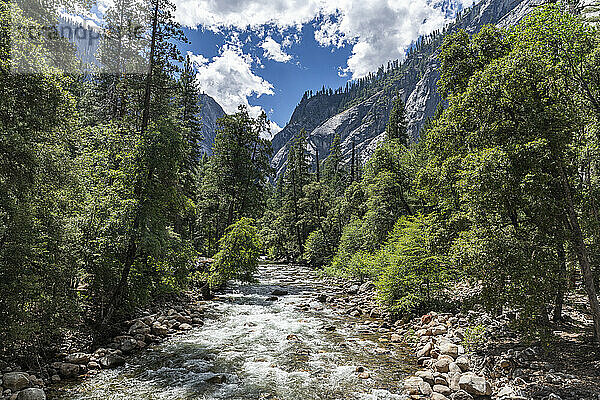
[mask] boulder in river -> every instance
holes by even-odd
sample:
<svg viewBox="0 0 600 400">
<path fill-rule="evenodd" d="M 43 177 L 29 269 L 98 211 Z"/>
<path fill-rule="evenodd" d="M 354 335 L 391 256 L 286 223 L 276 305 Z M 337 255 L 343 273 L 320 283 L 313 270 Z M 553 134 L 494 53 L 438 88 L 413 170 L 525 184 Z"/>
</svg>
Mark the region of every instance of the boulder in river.
<svg viewBox="0 0 600 400">
<path fill-rule="evenodd" d="M 13 392 L 15 392 L 28 387 L 30 384 L 27 373 L 21 372 L 8 372 L 3 375 L 3 382 L 4 388 L 9 389 Z"/>
<path fill-rule="evenodd" d="M 17 396 L 17 400 L 46 400 L 46 396 L 44 390 L 37 388 L 28 388 L 19 392 Z"/>
<path fill-rule="evenodd" d="M 491 395 L 492 389 L 488 381 L 483 377 L 475 374 L 471 372 L 467 372 L 460 377 L 459 383 L 459 387 L 470 394 L 480 396 L 486 396 Z"/>
<path fill-rule="evenodd" d="M 271 295 L 276 296 L 283 296 L 288 295 L 288 291 L 287 291 L 280 289 L 276 289 L 271 292 Z"/>
</svg>

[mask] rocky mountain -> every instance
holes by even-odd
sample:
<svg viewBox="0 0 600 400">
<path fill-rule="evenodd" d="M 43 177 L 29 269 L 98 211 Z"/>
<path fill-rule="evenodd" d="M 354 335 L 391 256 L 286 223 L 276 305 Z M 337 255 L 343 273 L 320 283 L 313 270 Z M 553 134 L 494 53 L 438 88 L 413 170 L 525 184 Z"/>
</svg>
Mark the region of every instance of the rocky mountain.
<svg viewBox="0 0 600 400">
<path fill-rule="evenodd" d="M 201 143 L 202 152 L 208 155 L 212 155 L 212 149 L 215 139 L 217 128 L 217 120 L 225 115 L 225 113 L 221 106 L 211 97 L 205 94 L 200 94 L 200 101 L 201 106 L 200 113 L 200 119 L 202 123 L 202 133 L 203 139 Z"/>
<path fill-rule="evenodd" d="M 519 21 L 532 9 L 546 2 L 546 0 L 482 0 L 477 4 L 466 10 L 458 11 L 455 21 L 443 29 L 419 40 L 402 63 L 395 62 L 351 86 L 333 91 L 324 89 L 313 96 L 312 93 L 305 94 L 286 127 L 274 137 L 272 142 L 274 153 L 271 164 L 278 176 L 284 173 L 289 141 L 303 128 L 309 133 L 309 140 L 312 144 L 308 146 L 308 151 L 314 154 L 314 148 L 318 148 L 320 160 L 327 156 L 331 142 L 336 135 L 340 136 L 342 144 L 342 152 L 346 163 L 350 160 L 353 141 L 360 161 L 364 162 L 372 153 L 379 142 L 383 140 L 386 126 L 394 97 L 398 94 L 405 103 L 409 125 L 409 134 L 413 140 L 417 140 L 420 130 L 426 121 L 433 116 L 441 99 L 435 87 L 439 78 L 439 62 L 436 55 L 445 35 L 459 29 L 464 29 L 470 33 L 476 32 L 487 23 L 505 27 L 513 25 Z M 599 0 L 581 0 L 587 2 Z"/>
</svg>

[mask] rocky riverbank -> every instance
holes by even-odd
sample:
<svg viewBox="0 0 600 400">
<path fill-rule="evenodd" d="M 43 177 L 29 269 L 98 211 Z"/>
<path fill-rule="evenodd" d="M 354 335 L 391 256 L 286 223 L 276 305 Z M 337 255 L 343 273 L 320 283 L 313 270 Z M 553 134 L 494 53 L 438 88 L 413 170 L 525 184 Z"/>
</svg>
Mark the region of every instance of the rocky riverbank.
<svg viewBox="0 0 600 400">
<path fill-rule="evenodd" d="M 120 334 L 115 336 L 104 345 L 93 349 L 87 348 L 70 348 L 68 352 L 64 352 L 57 354 L 54 361 L 44 365 L 40 365 L 36 370 L 23 370 L 17 365 L 8 363 L 0 364 L 0 386 L 2 390 L 0 398 L 7 400 L 46 400 L 46 391 L 53 390 L 51 386 L 64 380 L 84 378 L 105 369 L 111 369 L 125 364 L 127 357 L 151 344 L 159 343 L 171 336 L 188 331 L 194 327 L 203 325 L 204 308 L 199 301 L 193 300 L 199 296 L 189 294 L 183 296 L 168 307 L 152 312 L 148 310 L 141 313 L 139 317 L 121 324 L 122 330 Z"/>
<path fill-rule="evenodd" d="M 515 313 L 507 313 L 494 318 L 482 311 L 451 314 L 440 314 L 432 312 L 407 322 L 393 320 L 389 313 L 379 309 L 375 300 L 374 285 L 370 283 L 344 282 L 329 277 L 343 287 L 343 294 L 322 295 L 322 300 L 329 303 L 340 312 L 359 318 L 357 330 L 380 334 L 380 342 L 412 345 L 416 363 L 421 368 L 403 382 L 410 399 L 456 400 L 492 399 L 497 400 L 600 400 L 600 351 L 585 334 L 589 329 L 589 322 L 581 306 L 585 301 L 578 302 L 577 296 L 568 300 L 564 313 L 564 323 L 554 326 L 554 338 L 551 344 L 527 343 L 509 327 Z"/>
</svg>

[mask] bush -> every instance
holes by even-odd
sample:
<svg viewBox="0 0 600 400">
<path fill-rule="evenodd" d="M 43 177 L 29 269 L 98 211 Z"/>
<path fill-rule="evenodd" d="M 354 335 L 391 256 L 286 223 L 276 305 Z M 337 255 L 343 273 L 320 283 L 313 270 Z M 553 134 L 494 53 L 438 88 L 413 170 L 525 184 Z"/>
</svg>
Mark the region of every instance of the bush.
<svg viewBox="0 0 600 400">
<path fill-rule="evenodd" d="M 327 243 L 322 230 L 318 229 L 310 233 L 306 241 L 305 246 L 305 251 L 303 257 L 304 260 L 313 265 L 324 265 L 328 263 L 330 258 Z"/>
<path fill-rule="evenodd" d="M 326 272 L 334 276 L 357 277 L 362 278 L 367 268 L 362 267 L 356 268 L 362 262 L 358 259 L 353 259 L 358 252 L 364 252 L 370 250 L 368 245 L 372 242 L 369 238 L 369 232 L 364 229 L 362 220 L 357 219 L 344 227 L 342 233 L 338 249 L 330 265 L 326 268 Z M 362 257 L 360 254 L 356 257 Z"/>
<path fill-rule="evenodd" d="M 450 274 L 441 257 L 433 249 L 430 232 L 433 226 L 433 217 L 429 216 L 418 215 L 413 217 L 403 217 L 398 220 L 385 245 L 372 257 L 371 268 L 377 275 L 376 285 L 379 301 L 394 312 L 401 314 L 410 314 L 423 309 L 441 301 L 443 290 Z"/>
<path fill-rule="evenodd" d="M 253 274 L 258 270 L 258 260 L 260 255 L 261 247 L 260 241 L 257 232 L 257 228 L 253 225 L 255 220 L 244 217 L 228 227 L 225 234 L 219 241 L 220 250 L 215 256 L 215 261 L 210 267 L 207 279 L 211 288 L 219 287 L 225 284 L 230 280 L 237 280 L 245 282 L 254 282 Z"/>
</svg>

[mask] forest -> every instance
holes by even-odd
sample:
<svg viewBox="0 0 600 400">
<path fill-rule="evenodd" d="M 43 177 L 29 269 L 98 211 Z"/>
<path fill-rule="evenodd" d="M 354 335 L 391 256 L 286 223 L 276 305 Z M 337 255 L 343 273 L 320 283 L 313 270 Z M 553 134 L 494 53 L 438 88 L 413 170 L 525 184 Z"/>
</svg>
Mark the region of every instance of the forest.
<svg viewBox="0 0 600 400">
<path fill-rule="evenodd" d="M 379 303 L 398 318 L 474 306 L 456 299 L 454 287 L 465 283 L 476 292 L 475 300 L 493 313 L 516 310 L 514 325 L 525 334 L 540 337 L 551 333 L 550 320 L 560 320 L 565 297 L 582 283 L 597 340 L 600 336 L 600 309 L 597 290 L 600 280 L 600 32 L 556 4 L 539 8 L 514 27 L 503 30 L 490 25 L 471 35 L 462 30 L 445 36 L 439 50 L 442 104 L 415 141 L 406 133 L 406 115 L 400 96 L 395 96 L 385 138 L 364 166 L 354 156 L 349 164 L 342 161 L 339 136 L 333 140 L 328 158 L 315 161 L 305 131 L 292 140 L 285 173 L 276 181 L 270 166 L 271 150 L 267 115 L 253 118 L 245 107 L 221 119 L 210 158 L 199 152 L 199 94 L 193 63 L 174 44 L 187 41 L 173 15 L 174 5 L 168 0 L 153 0 L 151 10 L 136 10 L 123 0 L 108 15 L 128 15 L 152 26 L 146 52 L 136 53 L 137 43 L 124 41 L 99 49 L 106 63 L 114 63 L 112 73 L 93 72 L 83 76 L 58 69 L 51 61 L 57 54 L 75 63 L 70 46 L 50 50 L 43 44 L 22 43 L 23 54 L 15 54 L 9 27 L 14 21 L 33 26 L 54 16 L 39 9 L 39 20 L 0 3 L 0 353 L 10 356 L 44 356 L 71 331 L 91 331 L 99 337 L 109 324 L 126 319 L 156 299 L 206 285 L 216 290 L 231 280 L 252 281 L 260 258 L 307 264 L 327 275 L 375 282 Z M 148 65 L 148 74 L 130 73 L 119 57 L 130 50 Z M 15 63 L 29 63 L 33 73 L 12 74 Z M 211 267 L 198 268 L 198 257 L 215 258 Z"/>
</svg>

